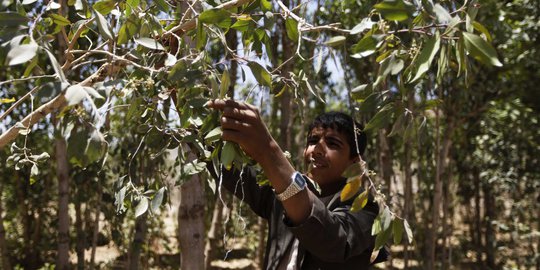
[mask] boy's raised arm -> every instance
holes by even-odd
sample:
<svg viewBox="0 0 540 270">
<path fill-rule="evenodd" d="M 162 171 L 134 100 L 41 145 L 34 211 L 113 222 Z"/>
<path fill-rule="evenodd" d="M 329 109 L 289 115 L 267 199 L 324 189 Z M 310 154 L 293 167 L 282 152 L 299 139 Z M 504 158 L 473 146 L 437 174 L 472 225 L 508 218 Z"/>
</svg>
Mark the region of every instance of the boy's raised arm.
<svg viewBox="0 0 540 270">
<path fill-rule="evenodd" d="M 291 178 L 295 170 L 285 156 L 282 150 L 269 132 L 261 118 L 258 109 L 252 105 L 231 100 L 213 100 L 206 105 L 210 108 L 217 109 L 223 112 L 220 120 L 223 132 L 222 136 L 224 140 L 238 143 L 245 152 L 248 155 L 261 165 L 272 186 L 277 194 L 283 192 L 292 182 Z M 282 202 L 284 208 L 289 219 L 295 224 L 300 224 L 305 221 L 312 211 L 313 203 L 315 196 L 309 189 L 305 188 L 297 194 Z"/>
</svg>

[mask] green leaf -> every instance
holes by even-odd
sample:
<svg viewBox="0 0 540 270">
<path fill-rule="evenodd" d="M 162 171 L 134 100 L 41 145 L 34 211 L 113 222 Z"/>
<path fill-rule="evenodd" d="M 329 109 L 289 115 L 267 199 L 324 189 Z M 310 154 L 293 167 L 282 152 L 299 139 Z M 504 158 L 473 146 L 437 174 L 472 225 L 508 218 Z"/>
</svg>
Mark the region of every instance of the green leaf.
<svg viewBox="0 0 540 270">
<path fill-rule="evenodd" d="M 496 51 L 492 46 L 479 36 L 467 32 L 463 32 L 463 38 L 465 47 L 468 53 L 470 54 L 479 61 L 487 65 L 491 65 L 499 67 L 503 64 L 498 60 Z"/>
<path fill-rule="evenodd" d="M 204 24 L 199 21 L 197 24 L 197 34 L 195 38 L 196 38 L 196 46 L 197 48 L 202 50 L 206 45 L 207 43 L 207 34 L 204 27 Z"/>
<path fill-rule="evenodd" d="M 29 18 L 18 13 L 12 12 L 0 12 L 0 27 L 13 27 L 26 24 L 30 21 Z"/>
<path fill-rule="evenodd" d="M 294 43 L 298 42 L 299 36 L 298 26 L 298 22 L 295 20 L 291 18 L 287 18 L 285 22 L 287 37 L 293 41 Z"/>
<path fill-rule="evenodd" d="M 140 0 L 127 0 L 126 2 L 125 11 L 126 17 L 129 17 L 132 13 L 133 8 L 135 8 L 139 6 L 140 2 Z"/>
<path fill-rule="evenodd" d="M 232 21 L 231 22 L 230 12 L 227 11 L 223 9 L 210 9 L 203 11 L 199 16 L 199 21 L 203 23 L 210 24 L 216 24 L 220 26 L 228 24 L 229 26 Z"/>
<path fill-rule="evenodd" d="M 262 11 L 271 11 L 272 9 L 272 3 L 270 1 L 266 0 L 260 0 L 260 3 Z"/>
<path fill-rule="evenodd" d="M 222 130 L 220 126 L 218 126 L 209 132 L 204 138 L 205 142 L 208 144 L 218 141 L 221 138 L 222 134 Z"/>
<path fill-rule="evenodd" d="M 249 19 L 239 19 L 230 27 L 233 29 L 237 30 L 241 32 L 245 32 L 254 28 L 255 28 L 254 24 L 252 22 L 251 18 L 247 18 Z"/>
<path fill-rule="evenodd" d="M 403 220 L 398 218 L 397 218 L 393 220 L 393 224 L 392 228 L 393 232 L 393 236 L 394 244 L 396 244 L 396 245 L 401 243 L 404 229 Z"/>
<path fill-rule="evenodd" d="M 74 105 L 80 103 L 83 99 L 88 97 L 88 94 L 86 90 L 81 85 L 77 84 L 71 86 L 66 90 L 65 97 L 68 103 L 68 106 Z"/>
<path fill-rule="evenodd" d="M 390 104 L 385 105 L 381 110 L 377 112 L 373 118 L 367 123 L 364 129 L 364 131 L 370 130 L 374 130 L 382 127 L 386 125 L 390 120 L 392 116 L 394 107 L 392 103 L 388 103 Z"/>
<path fill-rule="evenodd" d="M 415 69 L 416 73 L 413 79 L 408 82 L 414 82 L 420 78 L 428 71 L 431 64 L 440 47 L 440 36 L 437 31 L 437 34 L 433 37 L 428 40 L 422 50 L 415 64 L 417 68 Z"/>
<path fill-rule="evenodd" d="M 361 22 L 351 29 L 350 33 L 351 35 L 355 35 L 363 32 L 366 30 L 371 29 L 376 23 L 372 21 L 370 17 L 365 17 Z"/>
<path fill-rule="evenodd" d="M 22 3 L 24 5 L 28 5 L 36 2 L 38 0 L 23 0 Z"/>
<path fill-rule="evenodd" d="M 378 250 L 384 246 L 388 240 L 389 237 L 391 232 L 391 228 L 387 228 L 387 229 L 381 231 L 381 233 L 377 234 L 376 238 L 375 239 L 375 243 L 374 250 Z"/>
<path fill-rule="evenodd" d="M 438 22 L 445 24 L 452 20 L 452 16 L 450 14 L 443 6 L 439 4 L 435 4 L 433 8 L 433 12 L 434 12 L 437 18 Z"/>
<path fill-rule="evenodd" d="M 155 39 L 144 37 L 143 38 L 139 38 L 134 40 L 135 42 L 136 43 L 144 47 L 154 50 L 164 50 L 164 47 Z"/>
<path fill-rule="evenodd" d="M 165 0 L 154 0 L 154 2 L 159 9 L 160 10 L 164 12 L 168 12 L 169 11 L 171 7 L 169 6 Z"/>
<path fill-rule="evenodd" d="M 51 65 L 52 65 L 54 70 L 58 76 L 58 77 L 60 80 L 60 82 L 67 82 L 66 75 L 64 75 L 64 71 L 62 71 L 62 68 L 54 56 L 49 50 L 45 49 L 46 52 L 49 57 L 49 60 L 51 60 Z"/>
<path fill-rule="evenodd" d="M 376 235 L 380 233 L 381 231 L 381 223 L 380 216 L 376 217 L 372 226 L 371 236 L 372 235 Z"/>
<path fill-rule="evenodd" d="M 378 45 L 378 36 L 370 35 L 372 34 L 368 34 L 362 38 L 358 43 L 352 46 L 351 50 L 353 54 L 351 57 L 359 59 L 370 55 L 374 53 Z"/>
<path fill-rule="evenodd" d="M 107 21 L 101 13 L 97 12 L 95 12 L 96 18 L 97 16 L 97 21 L 98 27 L 102 36 L 106 39 L 109 40 L 113 40 L 113 37 L 111 32 L 109 23 Z"/>
<path fill-rule="evenodd" d="M 117 40 L 118 44 L 124 44 L 128 42 L 138 31 L 139 27 L 139 19 L 135 16 L 130 16 L 121 27 L 118 33 L 118 38 Z"/>
<path fill-rule="evenodd" d="M 37 52 L 38 46 L 36 43 L 32 42 L 33 43 L 20 45 L 19 46 L 11 48 L 7 55 L 8 65 L 16 65 L 24 63 L 30 60 L 35 57 Z"/>
<path fill-rule="evenodd" d="M 221 78 L 220 91 L 219 98 L 223 99 L 224 98 L 225 98 L 231 82 L 230 80 L 230 76 L 229 72 L 227 68 L 225 68 Z"/>
<path fill-rule="evenodd" d="M 224 166 L 226 170 L 230 170 L 232 167 L 233 162 L 235 159 L 237 153 L 233 142 L 231 142 L 225 141 L 222 148 L 221 153 L 221 162 L 223 166 Z"/>
<path fill-rule="evenodd" d="M 258 83 L 264 86 L 272 87 L 271 86 L 271 74 L 262 66 L 258 63 L 253 61 L 248 62 L 248 66 L 251 70 Z"/>
<path fill-rule="evenodd" d="M 411 229 L 407 221 L 407 220 L 404 219 L 403 222 L 404 227 L 407 237 L 409 244 L 412 244 L 413 240 L 413 234 Z"/>
<path fill-rule="evenodd" d="M 194 175 L 199 173 L 205 170 L 206 168 L 206 163 L 204 162 L 199 162 L 196 160 L 193 161 L 188 163 L 182 168 L 183 174 L 188 175 Z"/>
<path fill-rule="evenodd" d="M 49 14 L 49 16 L 53 21 L 56 24 L 62 26 L 70 25 L 71 23 L 68 19 L 58 14 L 51 13 L 53 14 Z"/>
<path fill-rule="evenodd" d="M 385 206 L 381 217 L 381 225 L 383 230 L 385 230 L 389 229 L 393 219 L 394 219 L 394 217 L 387 206 Z"/>
<path fill-rule="evenodd" d="M 491 42 L 492 41 L 492 37 L 488 30 L 481 24 L 479 22 L 475 21 L 472 23 L 473 28 L 478 31 L 485 35 L 487 42 Z"/>
<path fill-rule="evenodd" d="M 92 6 L 95 11 L 101 13 L 99 14 L 105 15 L 109 14 L 115 7 L 116 3 L 114 0 L 102 0 L 97 2 Z"/>
<path fill-rule="evenodd" d="M 374 8 L 381 13 L 381 14 L 385 19 L 395 21 L 403 21 L 409 18 L 412 12 L 413 8 L 410 3 L 406 3 L 402 0 L 386 0 L 378 4 L 374 5 Z"/>
<path fill-rule="evenodd" d="M 99 130 L 94 129 L 88 140 L 87 146 L 85 152 L 85 165 L 93 163 L 100 160 L 105 156 L 106 152 L 107 144 L 103 136 Z"/>
<path fill-rule="evenodd" d="M 135 209 L 135 216 L 136 218 L 145 213 L 148 209 L 148 200 L 146 197 L 142 196 L 141 195 L 140 200 Z"/>
<path fill-rule="evenodd" d="M 335 36 L 329 39 L 329 40 L 325 42 L 326 45 L 332 47 L 336 47 L 340 46 L 344 44 L 346 40 L 346 37 L 344 36 Z"/>
<path fill-rule="evenodd" d="M 159 189 L 154 196 L 151 202 L 151 209 L 152 213 L 156 213 L 161 205 L 163 201 L 164 195 L 165 187 L 163 187 Z"/>
</svg>

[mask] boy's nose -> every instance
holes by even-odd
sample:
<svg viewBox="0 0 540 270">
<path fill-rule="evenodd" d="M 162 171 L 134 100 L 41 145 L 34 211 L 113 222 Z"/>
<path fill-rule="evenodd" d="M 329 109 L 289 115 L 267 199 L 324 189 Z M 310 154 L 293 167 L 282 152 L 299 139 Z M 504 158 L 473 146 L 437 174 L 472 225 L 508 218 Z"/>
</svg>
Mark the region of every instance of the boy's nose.
<svg viewBox="0 0 540 270">
<path fill-rule="evenodd" d="M 319 142 L 315 144 L 313 152 L 314 156 L 316 154 L 323 154 L 326 149 L 326 147 L 324 143 L 325 142 L 320 141 Z"/>
</svg>

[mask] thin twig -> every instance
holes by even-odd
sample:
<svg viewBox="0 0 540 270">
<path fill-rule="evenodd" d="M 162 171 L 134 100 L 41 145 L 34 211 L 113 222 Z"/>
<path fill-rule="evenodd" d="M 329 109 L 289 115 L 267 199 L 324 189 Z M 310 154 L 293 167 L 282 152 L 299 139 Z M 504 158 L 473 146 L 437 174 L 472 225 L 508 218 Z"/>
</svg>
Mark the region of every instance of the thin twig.
<svg viewBox="0 0 540 270">
<path fill-rule="evenodd" d="M 0 116 L 0 121 L 4 119 L 7 115 L 17 107 L 27 98 L 36 92 L 41 87 L 37 86 L 27 93 L 13 104 L 1 115 Z"/>
<path fill-rule="evenodd" d="M 0 86 L 5 85 L 3 84 L 7 84 L 14 83 L 24 81 L 37 79 L 46 78 L 56 78 L 56 75 L 38 75 L 40 76 L 35 76 L 23 78 L 18 78 L 5 81 L 0 82 Z"/>
</svg>

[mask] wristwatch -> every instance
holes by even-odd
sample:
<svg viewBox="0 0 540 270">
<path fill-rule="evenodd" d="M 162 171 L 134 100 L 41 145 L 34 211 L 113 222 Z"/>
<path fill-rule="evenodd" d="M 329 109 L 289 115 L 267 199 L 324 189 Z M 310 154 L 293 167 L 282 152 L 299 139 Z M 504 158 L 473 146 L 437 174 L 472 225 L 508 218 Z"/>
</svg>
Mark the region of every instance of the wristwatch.
<svg viewBox="0 0 540 270">
<path fill-rule="evenodd" d="M 290 198 L 306 188 L 306 181 L 302 175 L 302 174 L 297 171 L 292 174 L 291 178 L 292 182 L 291 183 L 284 191 L 278 194 L 276 194 L 277 199 L 281 201 L 284 201 Z"/>
</svg>

